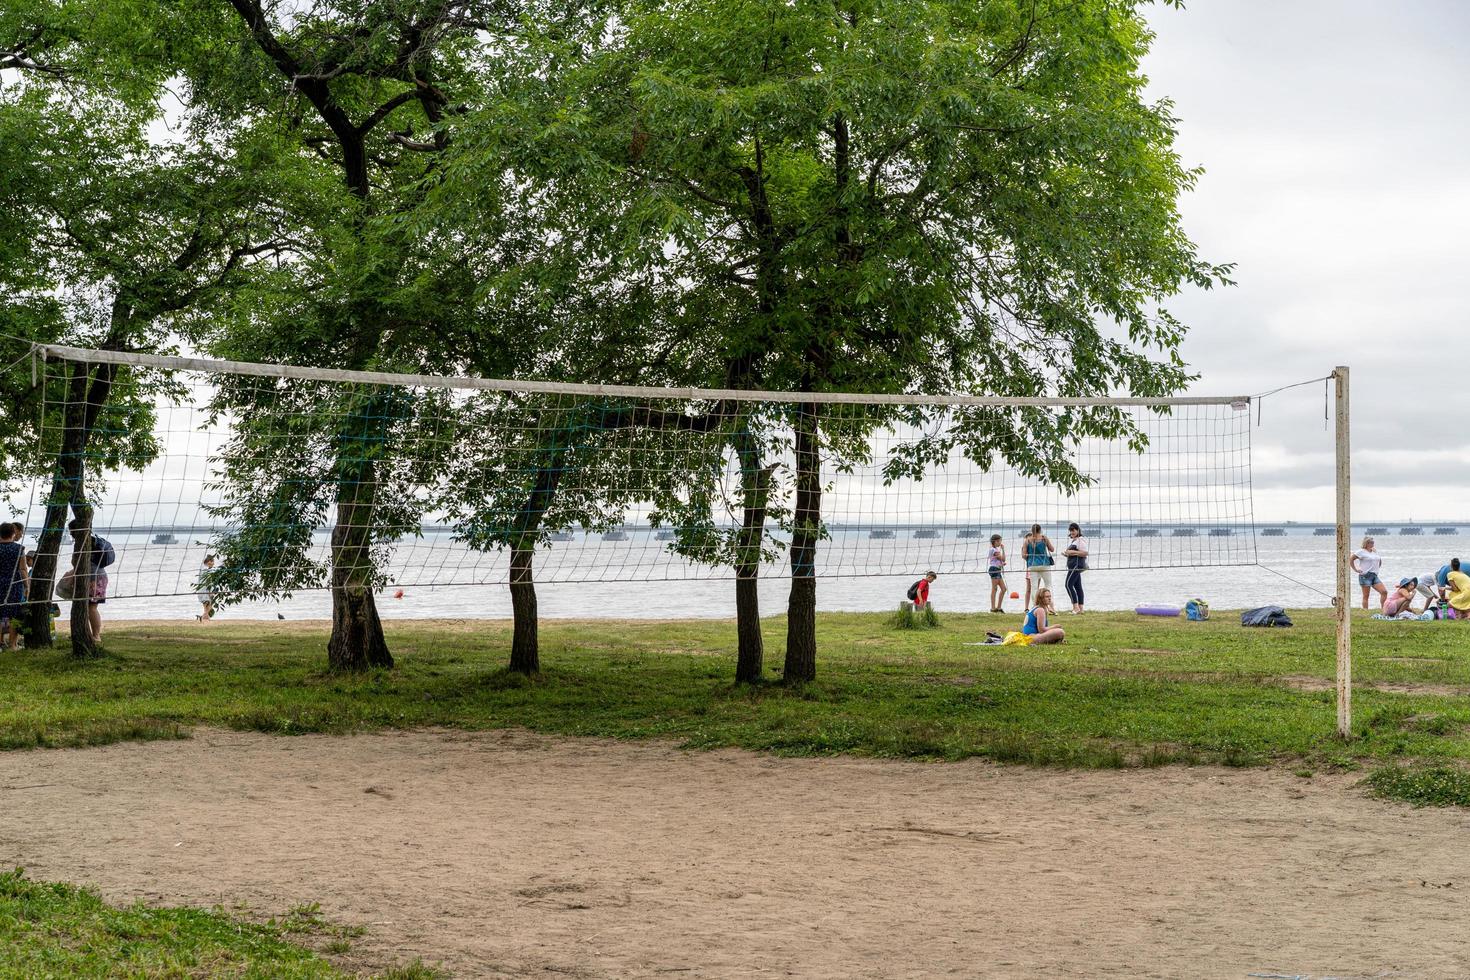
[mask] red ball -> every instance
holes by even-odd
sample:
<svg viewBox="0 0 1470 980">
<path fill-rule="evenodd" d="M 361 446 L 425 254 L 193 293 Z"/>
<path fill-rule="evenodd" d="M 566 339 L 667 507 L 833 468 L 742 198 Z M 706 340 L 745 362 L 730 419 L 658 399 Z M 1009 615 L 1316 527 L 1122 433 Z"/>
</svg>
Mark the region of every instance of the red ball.
<svg viewBox="0 0 1470 980">
<path fill-rule="evenodd" d="M 1012 599 L 1019 599 L 1020 597 L 1019 593 L 1014 591 L 1008 596 Z"/>
</svg>

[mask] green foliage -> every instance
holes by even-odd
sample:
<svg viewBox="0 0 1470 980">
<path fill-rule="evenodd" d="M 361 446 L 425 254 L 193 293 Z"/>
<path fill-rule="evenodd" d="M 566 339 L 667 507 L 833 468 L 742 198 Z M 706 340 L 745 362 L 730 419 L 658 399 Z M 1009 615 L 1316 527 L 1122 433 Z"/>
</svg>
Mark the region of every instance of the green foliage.
<svg viewBox="0 0 1470 980">
<path fill-rule="evenodd" d="M 1470 807 L 1470 772 L 1461 766 L 1439 763 L 1406 766 L 1384 765 L 1374 769 L 1365 779 L 1373 794 L 1384 798 L 1408 802 L 1418 806 L 1451 806 Z"/>
</svg>

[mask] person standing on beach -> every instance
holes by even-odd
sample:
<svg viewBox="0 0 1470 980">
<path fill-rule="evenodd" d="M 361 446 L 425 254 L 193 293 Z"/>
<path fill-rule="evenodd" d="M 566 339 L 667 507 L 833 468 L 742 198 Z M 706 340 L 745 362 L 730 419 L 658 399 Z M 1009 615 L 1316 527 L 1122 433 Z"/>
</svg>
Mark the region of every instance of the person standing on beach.
<svg viewBox="0 0 1470 980">
<path fill-rule="evenodd" d="M 18 524 L 7 522 L 0 525 L 0 642 L 6 650 L 15 651 L 19 646 L 21 619 L 24 613 L 29 583 L 24 546 L 19 542 L 20 528 Z"/>
<path fill-rule="evenodd" d="M 1351 568 L 1357 574 L 1362 593 L 1362 608 L 1368 610 L 1370 591 L 1377 591 L 1381 608 L 1387 600 L 1387 590 L 1378 573 L 1382 563 L 1382 558 L 1375 550 L 1375 540 L 1370 537 L 1365 537 L 1359 550 L 1354 552 L 1350 561 Z"/>
<path fill-rule="evenodd" d="M 1033 524 L 1030 533 L 1023 538 L 1023 557 L 1026 568 L 1026 595 L 1025 604 L 1029 609 L 1034 591 L 1038 594 L 1040 589 L 1046 589 L 1049 597 L 1052 585 L 1051 578 L 1051 567 L 1054 563 L 1053 555 L 1055 548 L 1038 524 Z"/>
<path fill-rule="evenodd" d="M 1004 569 L 1006 562 L 1006 555 L 1002 535 L 992 533 L 987 558 L 988 573 L 990 584 L 990 607 L 992 613 L 1003 613 L 1003 603 L 1006 593 L 1006 585 L 1004 577 Z"/>
<path fill-rule="evenodd" d="M 215 604 L 215 596 L 207 580 L 207 576 L 214 569 L 215 559 L 214 555 L 206 555 L 203 561 L 198 578 L 199 590 L 196 595 L 202 605 L 202 614 L 196 616 L 196 620 L 203 622 L 211 621 Z"/>
<path fill-rule="evenodd" d="M 1084 610 L 1084 595 L 1082 581 L 1082 574 L 1088 567 L 1089 545 L 1078 524 L 1074 522 L 1068 526 L 1069 541 L 1062 552 L 1067 562 L 1067 571 L 1065 579 L 1066 590 L 1072 603 L 1072 613 L 1081 614 Z"/>
<path fill-rule="evenodd" d="M 115 562 L 117 553 L 109 541 L 94 532 L 87 522 L 74 518 L 67 526 L 73 539 L 73 570 L 69 575 L 79 578 L 84 576 L 90 579 L 90 587 L 86 595 L 72 595 L 73 600 L 85 599 L 87 603 L 88 623 L 93 644 L 99 643 L 102 635 L 102 619 L 100 606 L 106 602 L 109 578 L 104 570 Z"/>
</svg>

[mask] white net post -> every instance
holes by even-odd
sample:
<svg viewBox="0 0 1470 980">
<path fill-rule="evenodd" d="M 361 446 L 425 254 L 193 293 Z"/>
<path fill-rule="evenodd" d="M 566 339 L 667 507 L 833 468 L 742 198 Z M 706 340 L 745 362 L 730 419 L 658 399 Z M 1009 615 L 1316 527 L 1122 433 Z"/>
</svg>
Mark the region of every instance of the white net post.
<svg viewBox="0 0 1470 980">
<path fill-rule="evenodd" d="M 1352 689 L 1350 563 L 1352 553 L 1351 472 L 1349 393 L 1349 368 L 1339 365 L 1333 372 L 1336 393 L 1335 406 L 1335 481 L 1336 561 L 1335 617 L 1336 621 L 1336 714 L 1338 735 L 1344 738 L 1351 736 L 1351 697 Z"/>
</svg>

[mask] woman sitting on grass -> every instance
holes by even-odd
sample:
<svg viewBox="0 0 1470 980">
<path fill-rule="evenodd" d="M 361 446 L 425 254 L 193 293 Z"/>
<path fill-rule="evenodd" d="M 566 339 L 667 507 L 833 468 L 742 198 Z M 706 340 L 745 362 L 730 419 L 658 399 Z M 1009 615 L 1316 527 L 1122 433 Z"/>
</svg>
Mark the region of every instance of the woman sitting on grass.
<svg viewBox="0 0 1470 980">
<path fill-rule="evenodd" d="M 1048 613 L 1052 602 L 1050 589 L 1043 587 L 1035 595 L 1036 603 L 1028 612 L 1021 632 L 1032 637 L 1031 644 L 1057 644 L 1063 642 L 1065 635 L 1064 630 L 1058 626 L 1048 626 Z"/>
<path fill-rule="evenodd" d="M 1400 580 L 1397 587 L 1388 595 L 1383 606 L 1383 615 L 1388 618 L 1414 619 L 1418 617 L 1410 608 L 1417 589 L 1417 580 L 1413 578 L 1405 578 Z"/>
</svg>

